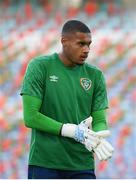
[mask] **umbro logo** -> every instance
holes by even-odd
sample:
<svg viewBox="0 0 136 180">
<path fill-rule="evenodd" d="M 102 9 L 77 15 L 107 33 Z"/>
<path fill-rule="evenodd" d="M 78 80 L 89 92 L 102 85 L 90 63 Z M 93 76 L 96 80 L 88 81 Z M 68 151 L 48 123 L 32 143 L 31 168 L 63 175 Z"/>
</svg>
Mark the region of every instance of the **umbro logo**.
<svg viewBox="0 0 136 180">
<path fill-rule="evenodd" d="M 55 82 L 59 81 L 58 80 L 58 77 L 54 75 L 51 75 L 50 77 L 49 75 L 50 81 Z"/>
</svg>

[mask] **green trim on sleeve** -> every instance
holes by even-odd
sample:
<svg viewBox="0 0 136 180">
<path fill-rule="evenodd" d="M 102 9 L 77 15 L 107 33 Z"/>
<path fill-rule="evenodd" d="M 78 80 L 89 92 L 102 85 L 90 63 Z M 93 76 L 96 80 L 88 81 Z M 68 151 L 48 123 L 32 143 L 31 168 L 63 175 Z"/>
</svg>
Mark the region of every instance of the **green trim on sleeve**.
<svg viewBox="0 0 136 180">
<path fill-rule="evenodd" d="M 40 113 L 39 110 L 41 106 L 42 101 L 38 98 L 27 95 L 23 95 L 22 97 L 23 101 L 23 112 L 24 120 L 26 127 L 37 129 L 48 133 L 56 135 L 60 135 L 61 128 L 63 124 L 55 120 Z"/>
<path fill-rule="evenodd" d="M 96 111 L 92 112 L 92 116 L 93 120 L 92 125 L 92 129 L 95 131 L 99 131 L 108 129 L 108 126 L 106 120 L 106 110 L 99 110 L 101 111 Z"/>
</svg>

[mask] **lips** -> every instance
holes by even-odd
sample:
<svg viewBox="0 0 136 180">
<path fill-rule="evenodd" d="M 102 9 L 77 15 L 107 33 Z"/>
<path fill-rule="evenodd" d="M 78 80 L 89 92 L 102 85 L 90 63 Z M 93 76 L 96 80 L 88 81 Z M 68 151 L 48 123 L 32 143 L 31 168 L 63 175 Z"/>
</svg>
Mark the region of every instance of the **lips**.
<svg viewBox="0 0 136 180">
<path fill-rule="evenodd" d="M 85 59 L 89 56 L 84 56 L 86 55 L 80 57 L 83 59 Z"/>
</svg>

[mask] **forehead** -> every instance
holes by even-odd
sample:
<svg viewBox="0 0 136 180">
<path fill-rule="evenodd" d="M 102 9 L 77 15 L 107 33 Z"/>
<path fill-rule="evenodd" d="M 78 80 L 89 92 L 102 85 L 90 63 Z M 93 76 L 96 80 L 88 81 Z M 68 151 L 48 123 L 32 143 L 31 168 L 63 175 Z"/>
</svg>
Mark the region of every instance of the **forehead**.
<svg viewBox="0 0 136 180">
<path fill-rule="evenodd" d="M 78 41 L 91 42 L 92 40 L 91 33 L 90 33 L 76 32 L 70 35 L 70 39 L 75 40 L 73 41 Z"/>
</svg>

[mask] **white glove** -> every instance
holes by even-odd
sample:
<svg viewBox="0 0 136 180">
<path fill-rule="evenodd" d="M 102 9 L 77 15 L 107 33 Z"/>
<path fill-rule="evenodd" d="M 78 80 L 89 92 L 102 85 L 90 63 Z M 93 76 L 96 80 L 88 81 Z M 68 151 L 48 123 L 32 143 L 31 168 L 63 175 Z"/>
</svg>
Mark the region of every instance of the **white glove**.
<svg viewBox="0 0 136 180">
<path fill-rule="evenodd" d="M 95 146 L 95 148 L 101 143 L 101 139 L 105 138 L 110 136 L 110 131 L 108 130 L 101 130 L 103 131 L 96 132 L 92 131 L 93 135 L 94 136 L 98 138 L 99 138 L 99 144 L 98 142 L 97 146 Z M 92 147 L 90 143 L 90 139 L 87 139 L 85 144 L 86 148 L 90 151 L 92 150 Z"/>
<path fill-rule="evenodd" d="M 100 161 L 105 160 L 107 160 L 112 157 L 114 150 L 114 149 L 109 142 L 104 139 L 104 138 L 109 137 L 111 133 L 110 132 L 109 130 L 103 130 L 101 131 L 95 132 L 95 134 L 100 140 L 98 145 L 96 146 L 98 147 L 93 148 L 93 150 L 97 156 Z M 91 125 L 90 124 L 89 128 L 92 129 Z M 88 149 L 90 148 L 88 147 L 87 147 Z M 89 147 L 89 144 L 88 145 Z"/>
<path fill-rule="evenodd" d="M 99 145 L 95 148 L 93 150 L 97 156 L 100 161 L 107 160 L 112 157 L 112 155 L 114 151 L 114 149 L 109 142 L 104 139 L 101 139 L 101 141 Z"/>
<path fill-rule="evenodd" d="M 61 134 L 62 136 L 72 138 L 76 140 L 76 141 L 81 143 L 85 145 L 85 146 L 89 151 L 93 151 L 91 150 L 96 147 L 100 142 L 100 140 L 96 134 L 97 133 L 89 129 L 90 125 L 91 126 L 92 121 L 92 117 L 90 117 L 80 123 L 79 125 L 71 124 L 64 124 L 62 127 Z"/>
</svg>

